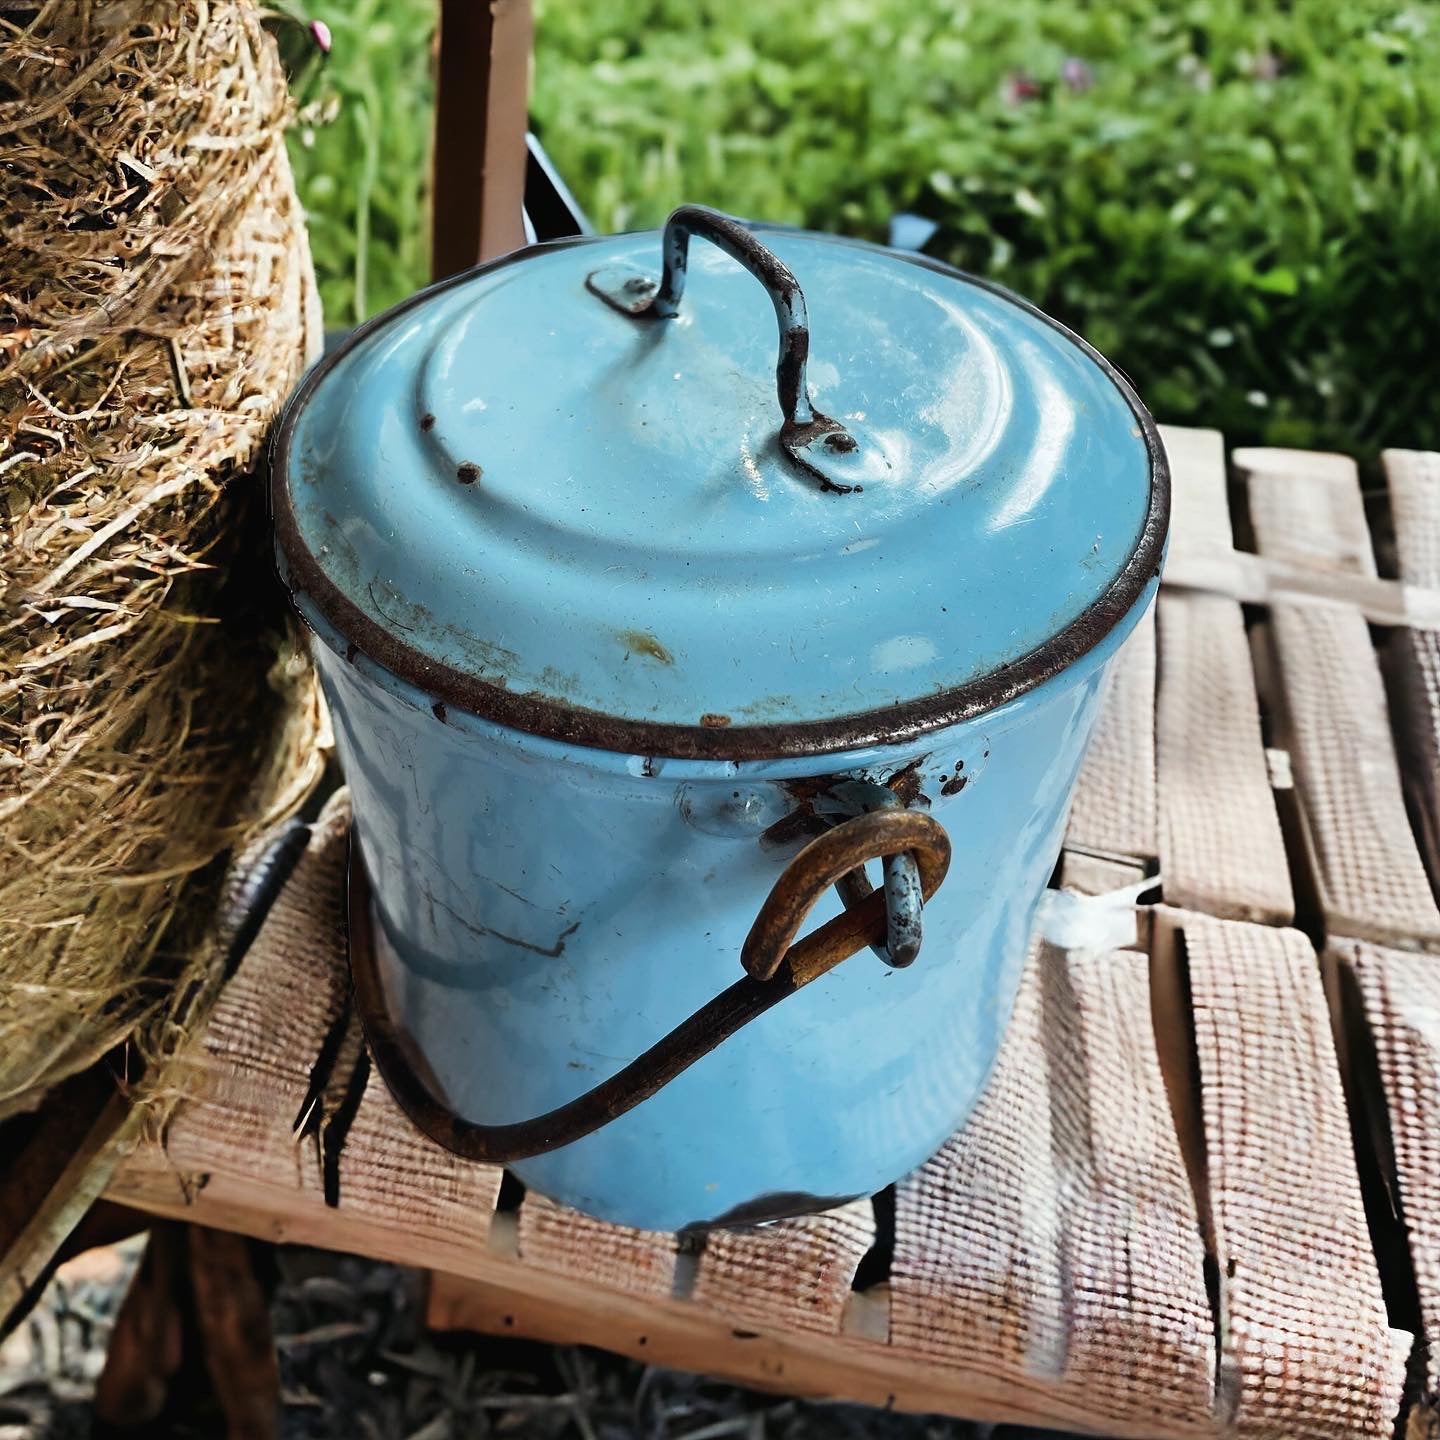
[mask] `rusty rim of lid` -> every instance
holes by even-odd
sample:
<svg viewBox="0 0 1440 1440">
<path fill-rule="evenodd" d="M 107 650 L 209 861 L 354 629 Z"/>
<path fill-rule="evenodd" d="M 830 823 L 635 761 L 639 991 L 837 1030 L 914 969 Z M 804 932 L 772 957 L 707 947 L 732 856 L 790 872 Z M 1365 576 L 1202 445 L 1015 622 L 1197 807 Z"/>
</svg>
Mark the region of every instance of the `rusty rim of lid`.
<svg viewBox="0 0 1440 1440">
<path fill-rule="evenodd" d="M 276 539 L 290 574 L 281 576 L 293 598 L 304 595 L 350 647 L 434 700 L 507 727 L 562 743 L 624 754 L 688 760 L 747 761 L 826 754 L 908 742 L 999 708 L 1076 664 L 1126 618 L 1160 571 L 1169 524 L 1171 497 L 1170 470 L 1155 422 L 1122 371 L 1066 326 L 1005 287 L 920 254 L 894 252 L 897 259 L 947 277 L 958 278 L 1004 300 L 1058 332 L 1104 373 L 1133 413 L 1149 463 L 1149 503 L 1134 547 L 1107 589 L 1085 610 L 1025 655 L 961 685 L 880 708 L 814 720 L 755 725 L 689 725 L 638 720 L 571 705 L 552 696 L 516 691 L 428 656 L 359 608 L 325 571 L 300 533 L 290 493 L 290 452 L 296 422 L 313 393 L 336 365 L 381 328 L 479 274 L 521 263 L 537 253 L 596 243 L 597 237 L 573 237 L 526 248 L 442 280 L 362 324 L 312 368 L 291 399 L 271 441 L 271 503 Z"/>
</svg>

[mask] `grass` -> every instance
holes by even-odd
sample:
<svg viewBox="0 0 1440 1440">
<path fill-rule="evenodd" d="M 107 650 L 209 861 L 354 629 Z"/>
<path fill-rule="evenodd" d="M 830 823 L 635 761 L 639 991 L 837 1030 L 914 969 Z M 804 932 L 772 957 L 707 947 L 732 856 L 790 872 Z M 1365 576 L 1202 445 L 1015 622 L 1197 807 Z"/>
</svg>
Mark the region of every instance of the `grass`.
<svg viewBox="0 0 1440 1440">
<path fill-rule="evenodd" d="M 327 325 L 346 328 L 404 298 L 426 281 L 428 265 L 428 198 L 426 187 L 434 95 L 430 58 L 437 0 L 314 0 L 305 11 L 330 26 L 333 50 L 322 66 L 314 42 L 300 24 L 277 26 L 286 54 L 300 70 L 296 85 L 302 116 L 291 135 L 291 155 L 309 224 Z"/>
<path fill-rule="evenodd" d="M 747 214 L 883 239 L 892 213 L 917 211 L 940 225 L 929 251 L 1010 285 L 1079 329 L 1130 373 L 1161 419 L 1220 426 L 1233 441 L 1335 447 L 1367 456 L 1384 443 L 1440 448 L 1431 336 L 1440 331 L 1440 157 L 1440 4 L 1435 0 L 1167 0 L 1009 0 L 1003 5 L 936 0 L 540 0 L 533 112 L 548 151 L 602 229 L 655 225 L 680 200 L 697 200 Z M 297 150 L 331 317 L 342 324 L 395 299 L 424 279 L 422 182 L 429 104 L 427 44 L 434 0 L 314 0 L 336 33 L 326 83 L 341 95 L 339 119 Z"/>
</svg>

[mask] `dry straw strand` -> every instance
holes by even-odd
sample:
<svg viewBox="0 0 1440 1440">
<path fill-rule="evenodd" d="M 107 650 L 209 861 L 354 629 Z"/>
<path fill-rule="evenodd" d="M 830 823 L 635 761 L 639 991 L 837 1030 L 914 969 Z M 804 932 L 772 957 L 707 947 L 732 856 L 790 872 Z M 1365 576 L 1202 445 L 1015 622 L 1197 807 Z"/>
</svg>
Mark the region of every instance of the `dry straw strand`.
<svg viewBox="0 0 1440 1440">
<path fill-rule="evenodd" d="M 323 720 L 311 673 L 273 604 L 254 466 L 268 426 L 321 336 L 309 252 L 283 143 L 290 102 L 274 46 L 250 0 L 0 0 L 0 610 L 0 1117 L 33 1106 L 50 1087 L 132 1037 L 149 1058 L 174 1051 L 177 1013 L 192 1021 L 197 980 L 216 955 L 205 937 L 222 858 L 257 828 L 300 802 L 317 777 Z"/>
</svg>

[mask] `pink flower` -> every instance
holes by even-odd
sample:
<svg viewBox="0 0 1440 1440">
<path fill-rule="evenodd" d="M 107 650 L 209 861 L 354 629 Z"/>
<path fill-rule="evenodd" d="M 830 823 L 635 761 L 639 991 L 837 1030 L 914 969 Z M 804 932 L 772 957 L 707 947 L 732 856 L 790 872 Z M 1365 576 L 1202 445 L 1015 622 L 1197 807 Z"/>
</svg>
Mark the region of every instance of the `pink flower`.
<svg viewBox="0 0 1440 1440">
<path fill-rule="evenodd" d="M 1091 89 L 1095 80 L 1090 66 L 1083 60 L 1077 57 L 1069 57 L 1063 63 L 1061 77 L 1064 83 L 1072 92 L 1082 93 Z"/>
<path fill-rule="evenodd" d="M 1008 76 L 1002 87 L 1002 97 L 1007 103 L 1016 104 L 1041 97 L 1042 92 L 1040 85 L 1025 72 L 1015 71 Z"/>
<path fill-rule="evenodd" d="M 332 34 L 328 25 L 322 20 L 311 20 L 309 27 L 310 33 L 321 52 L 326 55 L 330 54 L 332 47 Z"/>
</svg>

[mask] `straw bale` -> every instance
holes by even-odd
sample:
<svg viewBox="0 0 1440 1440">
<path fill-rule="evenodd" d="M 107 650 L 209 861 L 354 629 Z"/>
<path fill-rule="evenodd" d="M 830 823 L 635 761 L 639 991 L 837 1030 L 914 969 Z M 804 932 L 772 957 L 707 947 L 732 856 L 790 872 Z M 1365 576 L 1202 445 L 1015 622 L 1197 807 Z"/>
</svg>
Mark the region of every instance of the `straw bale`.
<svg viewBox="0 0 1440 1440">
<path fill-rule="evenodd" d="M 265 552 L 260 485 L 251 472 L 270 421 L 320 339 L 313 271 L 283 142 L 290 101 L 274 45 L 254 4 L 172 0 L 8 0 L 0 6 L 0 660 L 0 1116 L 35 1105 L 47 1088 L 133 1036 L 144 1051 L 173 1049 L 177 1022 L 194 1020 L 195 981 L 216 951 L 202 940 L 223 855 L 255 828 L 295 805 L 318 775 L 321 711 L 309 670 L 278 605 Z"/>
</svg>

